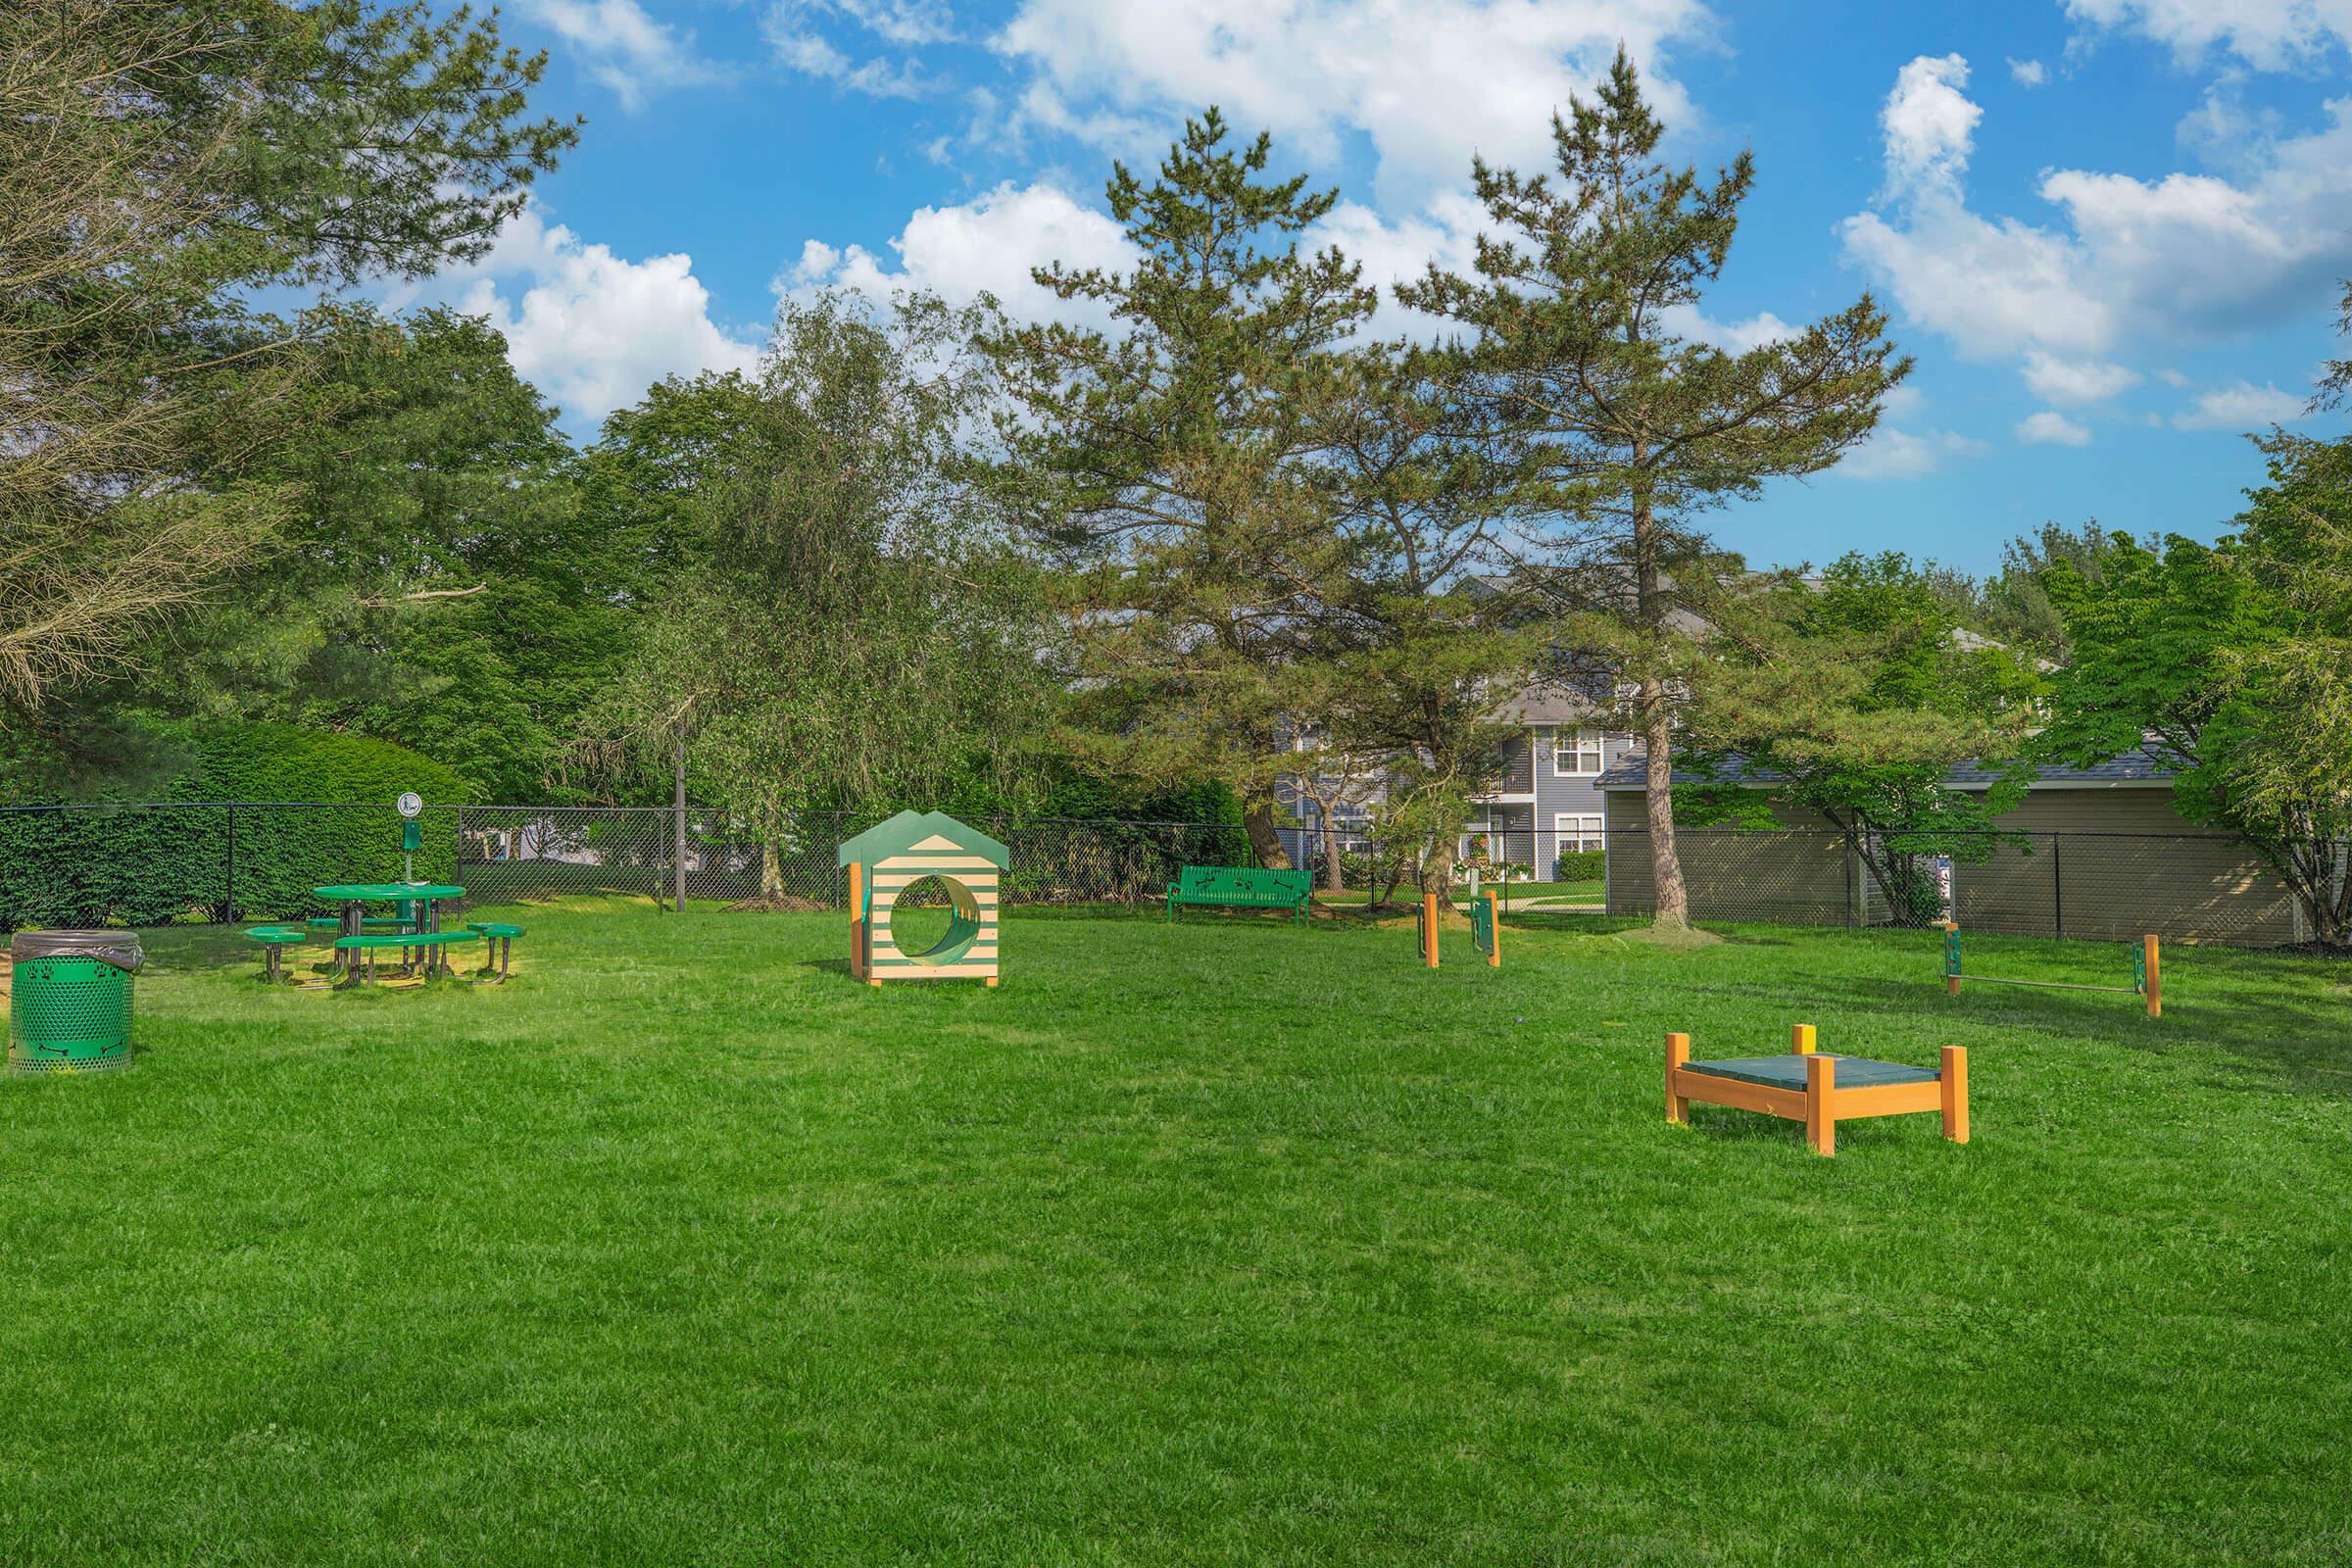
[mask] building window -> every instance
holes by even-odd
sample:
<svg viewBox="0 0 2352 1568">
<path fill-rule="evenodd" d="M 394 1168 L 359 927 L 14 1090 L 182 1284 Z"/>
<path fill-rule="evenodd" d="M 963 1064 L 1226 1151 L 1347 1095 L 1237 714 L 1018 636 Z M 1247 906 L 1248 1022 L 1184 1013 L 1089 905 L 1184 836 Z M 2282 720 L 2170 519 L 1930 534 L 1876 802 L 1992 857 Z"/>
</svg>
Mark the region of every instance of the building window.
<svg viewBox="0 0 2352 1568">
<path fill-rule="evenodd" d="M 1555 817 L 1556 853 L 1561 854 L 1601 850 L 1604 846 L 1602 818 L 1599 814 L 1578 813 L 1556 813 Z"/>
<path fill-rule="evenodd" d="M 1603 771 L 1603 745 L 1601 731 L 1590 729 L 1556 730 L 1553 736 L 1553 760 L 1555 776 L 1595 776 Z"/>
</svg>

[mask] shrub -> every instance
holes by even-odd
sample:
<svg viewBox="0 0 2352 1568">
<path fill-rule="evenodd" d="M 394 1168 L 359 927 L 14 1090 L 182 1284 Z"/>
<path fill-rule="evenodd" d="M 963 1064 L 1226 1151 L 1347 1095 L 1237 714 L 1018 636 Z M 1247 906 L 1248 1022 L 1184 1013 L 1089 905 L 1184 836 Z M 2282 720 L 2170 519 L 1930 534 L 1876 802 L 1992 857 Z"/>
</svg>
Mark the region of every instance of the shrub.
<svg viewBox="0 0 2352 1568">
<path fill-rule="evenodd" d="M 321 908 L 311 888 L 329 883 L 396 880 L 403 868 L 400 821 L 391 804 L 402 790 L 415 790 L 436 805 L 462 799 L 462 783 L 448 769 L 390 742 L 273 724 L 216 724 L 176 727 L 170 732 L 188 761 L 161 792 L 164 802 L 345 803 L 334 805 L 175 805 L 0 812 L 0 921 L 8 926 L 149 925 L 192 918 L 288 917 Z M 415 869 L 424 879 L 446 879 L 456 874 L 456 813 L 428 810 Z"/>
<path fill-rule="evenodd" d="M 1598 850 L 1560 853 L 1555 861 L 1553 880 L 1564 883 L 1598 880 L 1604 875 L 1604 852 Z"/>
</svg>

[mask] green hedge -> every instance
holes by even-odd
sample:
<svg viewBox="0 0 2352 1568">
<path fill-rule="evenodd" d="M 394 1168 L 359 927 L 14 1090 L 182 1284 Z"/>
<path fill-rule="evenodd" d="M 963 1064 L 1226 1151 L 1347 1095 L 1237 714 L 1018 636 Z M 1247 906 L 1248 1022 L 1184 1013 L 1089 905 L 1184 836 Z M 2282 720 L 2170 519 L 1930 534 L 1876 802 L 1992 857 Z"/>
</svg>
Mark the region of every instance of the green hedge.
<svg viewBox="0 0 2352 1568">
<path fill-rule="evenodd" d="M 160 794 L 168 802 L 329 802 L 349 805 L 162 805 L 0 812 L 0 921 L 7 928 L 289 917 L 321 911 L 311 888 L 328 883 L 396 880 L 403 870 L 400 820 L 391 804 L 403 790 L 416 790 L 429 802 L 449 806 L 462 798 L 463 783 L 445 767 L 393 743 L 274 724 L 179 726 L 169 732 L 189 760 Z M 416 869 L 420 878 L 449 879 L 457 866 L 456 813 L 428 810 Z"/>
<path fill-rule="evenodd" d="M 1604 874 L 1604 852 L 1599 850 L 1561 853 L 1555 859 L 1554 880 L 1562 883 L 1600 880 Z"/>
</svg>

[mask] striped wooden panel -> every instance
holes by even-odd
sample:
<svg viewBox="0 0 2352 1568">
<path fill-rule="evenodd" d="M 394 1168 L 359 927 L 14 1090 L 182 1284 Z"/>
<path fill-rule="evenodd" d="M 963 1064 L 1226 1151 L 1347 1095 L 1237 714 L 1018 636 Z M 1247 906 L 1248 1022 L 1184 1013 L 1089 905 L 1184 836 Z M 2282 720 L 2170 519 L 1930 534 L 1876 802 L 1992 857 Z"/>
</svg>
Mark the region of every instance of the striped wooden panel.
<svg viewBox="0 0 2352 1568">
<path fill-rule="evenodd" d="M 905 855 L 888 858 L 876 863 L 874 870 L 878 876 L 892 872 L 913 872 L 917 874 L 934 874 L 944 871 L 963 876 L 967 873 L 995 878 L 999 870 L 993 862 L 982 857 L 944 855 Z"/>
<path fill-rule="evenodd" d="M 888 906 L 877 905 L 868 923 L 870 929 L 878 933 L 887 933 L 891 927 L 891 911 Z M 984 935 L 994 933 L 999 923 L 994 911 L 984 908 L 975 923 Z M 922 913 L 935 913 L 937 909 L 916 911 Z"/>
</svg>

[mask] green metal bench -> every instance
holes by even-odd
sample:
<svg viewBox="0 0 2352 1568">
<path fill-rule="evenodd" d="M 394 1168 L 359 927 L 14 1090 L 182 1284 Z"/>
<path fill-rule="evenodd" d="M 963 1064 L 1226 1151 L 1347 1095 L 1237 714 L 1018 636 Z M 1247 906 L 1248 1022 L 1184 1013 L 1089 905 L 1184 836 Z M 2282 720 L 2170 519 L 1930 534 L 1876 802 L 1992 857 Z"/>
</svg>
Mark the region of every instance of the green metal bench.
<svg viewBox="0 0 2352 1568">
<path fill-rule="evenodd" d="M 282 975 L 282 949 L 302 944 L 310 940 L 308 932 L 300 928 L 285 926 L 261 926 L 247 929 L 244 934 L 247 939 L 262 945 L 265 964 L 264 980 L 273 984 L 280 982 Z"/>
<path fill-rule="evenodd" d="M 1169 885 L 1167 896 L 1167 919 L 1172 922 L 1180 905 L 1290 910 L 1301 923 L 1308 918 L 1311 878 L 1309 871 L 1187 865 L 1181 868 L 1178 879 Z"/>
<path fill-rule="evenodd" d="M 504 983 L 511 975 L 511 955 L 514 941 L 527 934 L 520 926 L 498 922 L 469 922 L 466 929 L 481 936 L 497 954 L 498 983 Z"/>
<path fill-rule="evenodd" d="M 379 951 L 404 950 L 404 959 L 408 949 L 421 951 L 426 955 L 426 976 L 447 971 L 445 949 L 453 945 L 482 940 L 478 932 L 456 931 L 363 934 L 338 938 L 333 945 L 364 977 L 356 983 L 370 984 L 374 981 L 374 954 Z"/>
</svg>

